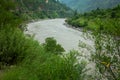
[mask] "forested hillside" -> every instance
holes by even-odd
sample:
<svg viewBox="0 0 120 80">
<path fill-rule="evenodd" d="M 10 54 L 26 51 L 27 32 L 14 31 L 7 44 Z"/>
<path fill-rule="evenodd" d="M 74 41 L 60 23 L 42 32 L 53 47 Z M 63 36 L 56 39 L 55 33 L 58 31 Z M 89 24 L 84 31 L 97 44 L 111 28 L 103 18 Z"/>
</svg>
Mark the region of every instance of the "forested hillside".
<svg viewBox="0 0 120 80">
<path fill-rule="evenodd" d="M 68 23 L 76 27 L 83 27 L 93 30 L 99 29 L 101 26 L 106 30 L 108 30 L 112 33 L 117 33 L 115 34 L 120 36 L 120 31 L 119 27 L 120 21 L 119 22 L 120 18 L 120 5 L 118 5 L 118 6 L 111 9 L 101 9 L 97 8 L 96 10 L 91 10 L 93 11 L 82 14 L 77 14 L 74 16 L 66 20 Z"/>
<path fill-rule="evenodd" d="M 105 8 L 109 8 L 114 7 L 120 3 L 120 0 L 60 0 L 61 2 L 66 4 L 68 6 L 75 10 L 78 10 L 80 12 L 85 12 L 98 8 L 103 8 L 101 9 Z"/>
<path fill-rule="evenodd" d="M 72 15 L 72 10 L 64 5 L 65 4 L 61 4 L 59 1 L 53 0 L 15 0 L 16 2 L 17 4 L 18 2 L 19 8 L 18 6 L 19 14 L 21 14 L 26 18 L 34 18 L 32 19 L 41 18 L 49 18 L 64 17 L 68 17 Z"/>
</svg>

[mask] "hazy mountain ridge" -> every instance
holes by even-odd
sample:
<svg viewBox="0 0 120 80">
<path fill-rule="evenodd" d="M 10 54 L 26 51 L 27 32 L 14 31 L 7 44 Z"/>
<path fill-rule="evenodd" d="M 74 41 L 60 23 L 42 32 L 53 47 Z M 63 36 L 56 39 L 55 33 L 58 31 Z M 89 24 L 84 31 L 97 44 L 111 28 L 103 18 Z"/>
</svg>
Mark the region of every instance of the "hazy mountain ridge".
<svg viewBox="0 0 120 80">
<path fill-rule="evenodd" d="M 92 10 L 98 8 L 109 8 L 114 7 L 119 4 L 120 4 L 120 0 L 60 0 L 60 1 L 70 7 L 75 10 L 78 10 L 80 12 L 84 12 Z"/>
</svg>

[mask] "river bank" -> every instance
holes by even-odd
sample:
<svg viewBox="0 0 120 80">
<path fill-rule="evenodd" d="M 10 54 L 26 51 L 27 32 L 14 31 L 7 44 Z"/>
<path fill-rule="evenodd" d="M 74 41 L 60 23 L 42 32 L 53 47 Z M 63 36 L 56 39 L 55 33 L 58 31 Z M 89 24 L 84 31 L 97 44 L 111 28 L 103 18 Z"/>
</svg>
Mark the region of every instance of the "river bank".
<svg viewBox="0 0 120 80">
<path fill-rule="evenodd" d="M 65 19 L 51 19 L 49 20 L 45 20 L 34 22 L 28 24 L 27 27 L 28 31 L 24 32 L 27 34 L 33 34 L 35 39 L 36 41 L 37 39 L 40 43 L 44 43 L 45 38 L 50 37 L 54 37 L 58 42 L 60 44 L 64 47 L 66 51 L 69 51 L 73 49 L 75 50 L 79 50 L 78 44 L 79 46 L 79 41 L 82 41 L 87 44 L 92 45 L 93 45 L 93 42 L 89 40 L 84 39 L 84 37 L 82 36 L 84 36 L 82 31 L 80 29 L 79 31 L 75 29 L 69 28 L 65 25 Z"/>
<path fill-rule="evenodd" d="M 79 55 L 81 55 L 77 58 L 80 60 L 84 60 L 87 61 L 88 65 L 87 64 L 87 68 L 91 68 L 92 70 L 93 71 L 89 70 L 91 71 L 87 73 L 91 74 L 91 72 L 94 73 L 94 63 L 90 62 L 90 59 L 91 53 L 94 53 L 94 41 L 92 39 L 86 38 L 88 37 L 84 35 L 83 30 L 84 29 L 79 29 L 71 27 L 66 24 L 65 19 L 51 19 L 49 20 L 44 20 L 31 23 L 30 22 L 27 26 L 28 30 L 26 33 L 27 34 L 34 35 L 34 39 L 40 42 L 41 44 L 44 43 L 46 38 L 49 37 L 54 37 L 57 41 L 60 45 L 61 44 L 66 51 L 67 52 L 72 51 L 70 50 L 74 50 L 79 51 Z"/>
</svg>

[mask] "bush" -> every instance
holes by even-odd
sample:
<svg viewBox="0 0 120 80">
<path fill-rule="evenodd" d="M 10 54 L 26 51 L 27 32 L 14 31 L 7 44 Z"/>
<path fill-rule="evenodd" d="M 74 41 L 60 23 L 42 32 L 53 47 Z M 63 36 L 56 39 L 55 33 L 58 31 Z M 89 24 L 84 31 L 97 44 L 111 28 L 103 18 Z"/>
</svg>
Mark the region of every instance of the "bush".
<svg viewBox="0 0 120 80">
<path fill-rule="evenodd" d="M 9 69 L 11 70 L 5 72 L 2 77 L 1 79 L 4 80 L 34 80 L 32 79 L 37 80 L 84 80 L 85 76 L 84 77 L 84 72 L 85 64 L 81 63 L 78 63 L 76 57 L 77 56 L 76 52 L 72 51 L 67 55 L 63 57 L 57 56 L 59 55 L 50 54 L 46 53 L 42 47 L 39 46 L 35 46 L 38 48 L 34 51 L 36 52 L 37 49 L 37 52 L 37 53 L 29 55 L 27 57 L 23 62 L 21 65 L 17 66 L 12 69 Z"/>
<path fill-rule="evenodd" d="M 27 54 L 33 53 L 32 50 L 36 48 L 33 46 L 37 45 L 37 43 L 35 44 L 31 38 L 26 38 L 20 29 L 16 28 L 8 27 L 2 29 L 1 27 L 0 34 L 0 63 L 1 63 L 5 65 L 13 65 L 19 63 L 25 58 Z"/>
<path fill-rule="evenodd" d="M 46 51 L 49 52 L 57 54 L 60 54 L 65 51 L 63 47 L 59 44 L 57 44 L 57 42 L 54 38 L 50 37 L 49 37 L 45 39 L 45 43 L 43 44 Z"/>
</svg>

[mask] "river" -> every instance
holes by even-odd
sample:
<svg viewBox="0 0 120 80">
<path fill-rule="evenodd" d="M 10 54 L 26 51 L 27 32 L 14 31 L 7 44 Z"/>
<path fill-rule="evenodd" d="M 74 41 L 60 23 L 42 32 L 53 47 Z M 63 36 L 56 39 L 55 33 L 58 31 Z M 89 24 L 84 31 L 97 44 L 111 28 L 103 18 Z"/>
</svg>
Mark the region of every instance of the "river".
<svg viewBox="0 0 120 80">
<path fill-rule="evenodd" d="M 95 64 L 89 61 L 91 53 L 91 51 L 94 51 L 94 45 L 93 40 L 89 39 L 90 38 L 85 38 L 83 34 L 82 30 L 79 30 L 79 31 L 70 27 L 69 27 L 63 24 L 65 24 L 65 19 L 51 19 L 47 20 L 42 20 L 35 22 L 34 22 L 27 24 L 27 32 L 26 30 L 25 34 L 34 35 L 34 39 L 40 42 L 40 43 L 44 43 L 46 38 L 49 37 L 54 37 L 57 41 L 58 43 L 62 45 L 62 46 L 66 51 L 67 52 L 71 51 L 69 50 L 73 50 L 73 49 L 78 51 L 79 53 L 80 51 L 80 57 L 77 58 L 81 58 L 79 59 L 81 61 L 82 58 L 83 61 L 83 59 L 87 61 L 88 65 L 87 64 L 87 68 L 91 68 L 91 70 L 87 73 L 89 74 L 93 74 L 94 72 L 94 68 L 93 68 Z M 86 47 L 81 47 L 77 46 L 79 45 L 79 42 L 83 44 L 83 43 L 87 45 Z M 86 48 L 87 47 L 89 48 Z"/>
<path fill-rule="evenodd" d="M 44 20 L 31 23 L 30 22 L 27 26 L 29 27 L 27 27 L 28 31 L 25 33 L 30 34 L 31 34 L 35 35 L 35 39 L 39 41 L 40 43 L 44 43 L 45 42 L 45 38 L 50 37 L 54 37 L 57 41 L 57 42 L 63 46 L 66 51 L 73 50 L 71 49 L 78 50 L 79 50 L 78 43 L 79 45 L 79 41 L 81 41 L 89 45 L 92 45 L 93 43 L 94 42 L 88 39 L 85 39 L 83 36 L 83 32 L 81 31 L 76 30 L 72 28 L 68 27 L 65 25 L 64 26 L 65 20 L 66 19 L 51 19 L 49 20 Z"/>
</svg>

